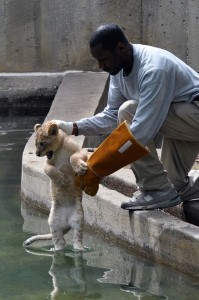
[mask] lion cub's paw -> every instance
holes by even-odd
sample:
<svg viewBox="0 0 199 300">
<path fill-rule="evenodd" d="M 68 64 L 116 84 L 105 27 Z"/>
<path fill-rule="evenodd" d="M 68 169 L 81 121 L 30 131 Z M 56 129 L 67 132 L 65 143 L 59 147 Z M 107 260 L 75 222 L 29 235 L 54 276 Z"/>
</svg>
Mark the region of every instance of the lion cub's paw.
<svg viewBox="0 0 199 300">
<path fill-rule="evenodd" d="M 82 160 L 80 161 L 76 164 L 72 163 L 72 167 L 76 174 L 77 173 L 79 175 L 84 175 L 86 172 L 88 168 L 87 163 Z"/>
</svg>

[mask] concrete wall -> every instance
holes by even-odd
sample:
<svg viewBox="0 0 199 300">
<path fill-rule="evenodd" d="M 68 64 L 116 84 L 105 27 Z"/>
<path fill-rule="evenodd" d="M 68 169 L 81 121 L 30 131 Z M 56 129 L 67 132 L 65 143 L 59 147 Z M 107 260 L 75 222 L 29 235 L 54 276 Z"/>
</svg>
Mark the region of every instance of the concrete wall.
<svg viewBox="0 0 199 300">
<path fill-rule="evenodd" d="M 199 0 L 172 0 L 170 1 L 160 0 L 46 0 L 0 0 L 0 72 L 35 72 L 39 71 L 48 72 L 62 71 L 71 69 L 86 70 L 97 70 L 97 64 L 91 57 L 89 52 L 88 41 L 91 33 L 99 24 L 114 22 L 121 26 L 124 30 L 128 38 L 135 43 L 144 43 L 165 48 L 173 52 L 197 70 L 199 71 L 199 41 L 198 37 L 199 19 Z"/>
</svg>

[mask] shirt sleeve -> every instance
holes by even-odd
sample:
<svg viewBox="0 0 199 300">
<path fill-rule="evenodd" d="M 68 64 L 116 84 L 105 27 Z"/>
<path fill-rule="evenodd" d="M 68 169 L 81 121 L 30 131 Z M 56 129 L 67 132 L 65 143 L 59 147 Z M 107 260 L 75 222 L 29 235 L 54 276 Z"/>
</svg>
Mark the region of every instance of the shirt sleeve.
<svg viewBox="0 0 199 300">
<path fill-rule="evenodd" d="M 150 70 L 144 77 L 140 84 L 140 93 L 139 97 L 138 106 L 130 128 L 133 134 L 143 145 L 147 145 L 155 136 L 158 132 L 162 125 L 167 115 L 171 103 L 173 98 L 174 82 L 176 81 L 172 79 L 172 74 L 168 74 L 163 70 Z"/>
<path fill-rule="evenodd" d="M 115 78 L 111 76 L 109 87 L 108 97 L 107 104 L 103 111 L 89 118 L 85 118 L 78 121 L 76 123 L 78 127 L 78 131 L 79 135 L 95 136 L 107 134 L 111 133 L 117 126 L 118 112 L 118 110 L 121 105 L 126 99 L 122 93 L 119 90 L 115 82 Z"/>
</svg>

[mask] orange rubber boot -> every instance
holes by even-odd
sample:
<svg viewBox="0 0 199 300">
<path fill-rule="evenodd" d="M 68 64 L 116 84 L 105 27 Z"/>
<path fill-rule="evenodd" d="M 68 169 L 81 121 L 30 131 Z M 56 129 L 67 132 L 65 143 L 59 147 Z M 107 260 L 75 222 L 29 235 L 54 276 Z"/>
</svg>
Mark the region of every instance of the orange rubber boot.
<svg viewBox="0 0 199 300">
<path fill-rule="evenodd" d="M 148 154 L 150 151 L 139 142 L 136 139 L 131 132 L 127 121 L 122 122 L 102 143 L 93 153 L 87 161 L 88 169 L 85 175 L 77 175 L 76 180 L 76 185 L 80 187 L 87 195 L 93 196 L 97 193 L 99 186 L 102 177 L 107 176 L 111 174 L 125 166 L 131 163 Z"/>
</svg>

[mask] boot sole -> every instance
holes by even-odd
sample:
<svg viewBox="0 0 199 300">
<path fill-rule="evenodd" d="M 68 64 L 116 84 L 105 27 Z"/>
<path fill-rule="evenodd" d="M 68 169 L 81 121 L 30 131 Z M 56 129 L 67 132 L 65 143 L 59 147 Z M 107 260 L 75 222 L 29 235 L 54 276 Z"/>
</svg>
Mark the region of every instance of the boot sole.
<svg viewBox="0 0 199 300">
<path fill-rule="evenodd" d="M 179 196 L 176 196 L 176 197 L 172 199 L 168 202 L 168 201 L 163 202 L 150 205 L 134 206 L 130 206 L 130 204 L 126 203 L 122 204 L 121 207 L 122 209 L 135 211 L 136 210 L 147 210 L 162 209 L 172 207 L 178 205 L 182 202 Z"/>
</svg>

